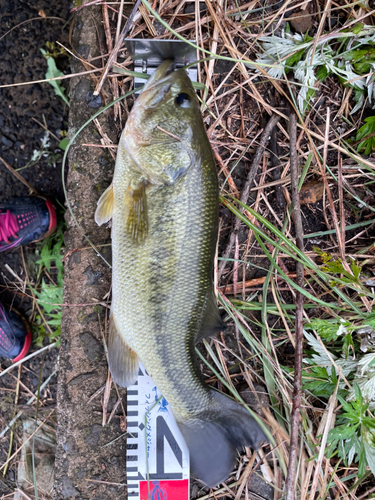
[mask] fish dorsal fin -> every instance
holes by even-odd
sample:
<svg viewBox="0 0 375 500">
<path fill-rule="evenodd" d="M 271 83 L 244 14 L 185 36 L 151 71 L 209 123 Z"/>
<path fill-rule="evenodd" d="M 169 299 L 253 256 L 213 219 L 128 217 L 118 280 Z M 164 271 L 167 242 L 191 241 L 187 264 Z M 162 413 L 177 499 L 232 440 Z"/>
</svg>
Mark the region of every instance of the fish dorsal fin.
<svg viewBox="0 0 375 500">
<path fill-rule="evenodd" d="M 95 214 L 95 219 L 96 223 L 100 226 L 105 223 L 109 221 L 112 217 L 113 211 L 113 199 L 114 201 L 113 192 L 113 187 L 112 183 L 104 192 L 101 196 L 97 204 L 97 208 Z"/>
<path fill-rule="evenodd" d="M 141 181 L 135 188 L 130 184 L 125 193 L 124 202 L 124 221 L 127 232 L 134 242 L 139 243 L 143 241 L 146 237 L 148 232 L 147 209 L 146 188 L 145 181 Z"/>
<path fill-rule="evenodd" d="M 117 331 L 113 316 L 111 315 L 109 325 L 108 348 L 108 356 L 109 366 L 113 380 L 121 387 L 127 387 L 134 384 L 138 376 L 139 368 L 139 364 L 137 355 L 126 343 Z"/>
<path fill-rule="evenodd" d="M 214 291 L 210 291 L 208 296 L 206 305 L 201 322 L 200 328 L 196 336 L 195 341 L 196 343 L 205 338 L 211 337 L 215 335 L 219 332 L 225 330 L 226 326 L 220 315 L 215 296 L 213 292 Z"/>
</svg>

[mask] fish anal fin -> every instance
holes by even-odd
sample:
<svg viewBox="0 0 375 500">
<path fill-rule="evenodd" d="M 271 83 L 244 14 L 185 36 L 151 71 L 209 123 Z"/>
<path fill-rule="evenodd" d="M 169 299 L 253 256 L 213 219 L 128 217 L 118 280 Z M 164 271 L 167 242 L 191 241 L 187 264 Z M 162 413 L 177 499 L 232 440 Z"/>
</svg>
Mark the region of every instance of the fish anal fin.
<svg viewBox="0 0 375 500">
<path fill-rule="evenodd" d="M 226 326 L 220 315 L 215 296 L 213 292 L 209 292 L 205 309 L 201 323 L 200 328 L 196 336 L 195 341 L 196 343 L 205 338 L 208 338 L 214 336 L 221 331 L 225 330 Z"/>
<path fill-rule="evenodd" d="M 109 325 L 108 348 L 108 356 L 109 366 L 113 380 L 121 387 L 127 387 L 134 384 L 138 376 L 139 368 L 139 364 L 137 355 L 126 343 L 117 331 L 113 316 L 111 315 Z"/>
<path fill-rule="evenodd" d="M 109 221 L 112 217 L 113 211 L 113 188 L 112 183 L 104 192 L 100 198 L 97 204 L 97 208 L 95 214 L 95 219 L 96 223 L 100 226 L 105 223 Z"/>
<path fill-rule="evenodd" d="M 148 232 L 147 209 L 146 186 L 144 181 L 141 181 L 135 188 L 130 184 L 125 193 L 124 206 L 124 221 L 127 232 L 134 242 L 139 243 L 143 241 L 146 237 Z"/>
</svg>

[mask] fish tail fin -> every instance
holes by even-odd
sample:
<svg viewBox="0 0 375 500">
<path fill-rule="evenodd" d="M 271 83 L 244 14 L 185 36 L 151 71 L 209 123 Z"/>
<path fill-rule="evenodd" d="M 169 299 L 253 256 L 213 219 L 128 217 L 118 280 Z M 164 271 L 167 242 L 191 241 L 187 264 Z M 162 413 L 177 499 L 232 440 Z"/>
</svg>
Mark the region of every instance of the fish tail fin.
<svg viewBox="0 0 375 500">
<path fill-rule="evenodd" d="M 189 450 L 190 456 L 190 464 L 192 475 L 202 481 L 209 487 L 213 487 L 226 480 L 229 476 L 234 467 L 236 459 L 236 450 L 241 450 L 245 446 L 249 446 L 256 450 L 260 445 L 262 441 L 267 441 L 264 433 L 260 426 L 245 408 L 222 394 L 212 391 L 213 404 L 211 408 L 193 419 L 178 423 Z"/>
</svg>

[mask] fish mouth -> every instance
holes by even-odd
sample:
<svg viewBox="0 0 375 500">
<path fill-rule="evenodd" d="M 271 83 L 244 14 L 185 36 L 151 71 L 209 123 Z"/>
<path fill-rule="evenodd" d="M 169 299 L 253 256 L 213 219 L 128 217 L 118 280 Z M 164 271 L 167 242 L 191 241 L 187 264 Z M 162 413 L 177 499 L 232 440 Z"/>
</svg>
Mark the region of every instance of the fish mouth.
<svg viewBox="0 0 375 500">
<path fill-rule="evenodd" d="M 147 92 L 164 81 L 166 79 L 174 72 L 175 66 L 173 61 L 169 60 L 165 60 L 156 70 L 152 75 L 145 85 L 141 93 L 141 94 Z"/>
<path fill-rule="evenodd" d="M 152 75 L 143 88 L 136 101 L 136 106 L 143 108 L 152 108 L 156 107 L 169 91 L 171 86 L 171 76 L 174 72 L 175 66 L 171 60 L 166 60 L 160 65 Z"/>
<path fill-rule="evenodd" d="M 153 83 L 157 83 L 161 80 L 173 73 L 174 69 L 174 62 L 171 60 L 165 60 L 157 69 L 151 78 L 153 81 Z"/>
</svg>

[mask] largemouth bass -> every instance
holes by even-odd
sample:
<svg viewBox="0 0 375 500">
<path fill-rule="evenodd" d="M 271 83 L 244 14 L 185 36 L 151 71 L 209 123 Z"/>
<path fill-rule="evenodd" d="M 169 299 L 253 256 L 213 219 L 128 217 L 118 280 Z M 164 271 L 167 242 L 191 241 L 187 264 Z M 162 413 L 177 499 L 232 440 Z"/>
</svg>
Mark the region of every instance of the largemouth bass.
<svg viewBox="0 0 375 500">
<path fill-rule="evenodd" d="M 171 62 L 165 61 L 147 83 L 136 101 L 127 121 L 119 143 L 113 182 L 100 198 L 95 216 L 99 226 L 112 218 L 112 252 L 113 256 L 112 303 L 108 344 L 109 365 L 114 381 L 124 388 L 134 383 L 138 373 L 138 357 L 168 402 L 189 448 L 192 474 L 211 487 L 227 479 L 235 463 L 236 451 L 246 445 L 257 448 L 264 437 L 262 430 L 246 409 L 225 396 L 209 388 L 203 381 L 196 364 L 194 346 L 197 341 L 223 329 L 213 289 L 213 264 L 218 233 L 218 180 L 212 153 L 191 81 L 183 70 L 171 71 Z"/>
</svg>

